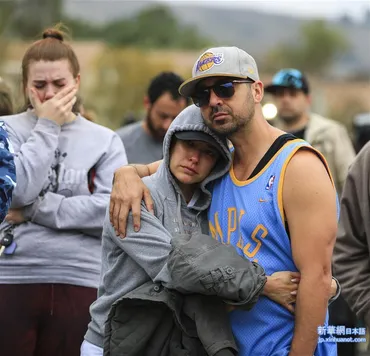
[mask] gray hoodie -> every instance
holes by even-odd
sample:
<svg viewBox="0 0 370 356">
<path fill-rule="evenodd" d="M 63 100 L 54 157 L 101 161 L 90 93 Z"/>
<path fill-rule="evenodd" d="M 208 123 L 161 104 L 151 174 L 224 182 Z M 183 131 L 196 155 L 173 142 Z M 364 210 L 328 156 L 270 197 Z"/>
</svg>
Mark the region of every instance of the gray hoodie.
<svg viewBox="0 0 370 356">
<path fill-rule="evenodd" d="M 50 120 L 37 118 L 31 110 L 20 114 L 0 118 L 6 123 L 10 140 L 14 147 L 17 178 L 17 184 L 13 194 L 12 208 L 22 208 L 29 221 L 15 226 L 13 233 L 17 247 L 13 255 L 3 255 L 0 259 L 0 284 L 35 283 L 62 283 L 97 288 L 99 283 L 102 228 L 111 190 L 113 174 L 116 169 L 127 163 L 124 147 L 118 136 L 111 130 L 91 122 L 80 116 L 74 121 L 60 126 Z M 7 224 L 2 224 L 1 230 L 7 229 Z"/>
<path fill-rule="evenodd" d="M 113 303 L 124 295 L 136 289 L 150 280 L 161 283 L 168 288 L 172 287 L 170 275 L 167 265 L 168 256 L 171 250 L 171 244 L 172 234 L 185 234 L 208 233 L 208 227 L 206 211 L 211 201 L 211 194 L 206 185 L 225 174 L 229 169 L 231 162 L 231 156 L 227 144 L 226 139 L 222 140 L 205 126 L 199 109 L 193 105 L 180 113 L 171 125 L 164 140 L 163 151 L 164 159 L 157 172 L 153 175 L 143 179 L 150 190 L 154 203 L 155 215 L 150 214 L 143 204 L 141 210 L 141 229 L 136 234 L 133 230 L 132 216 L 130 215 L 125 240 L 117 237 L 107 215 L 104 224 L 102 245 L 103 249 L 101 281 L 98 293 L 98 299 L 92 305 L 90 309 L 92 320 L 89 324 L 85 339 L 95 345 L 103 348 L 104 324 Z M 221 156 L 211 173 L 202 183 L 189 204 L 186 204 L 185 200 L 169 169 L 169 151 L 174 132 L 188 130 L 205 132 L 215 138 L 225 152 L 225 158 Z"/>
</svg>

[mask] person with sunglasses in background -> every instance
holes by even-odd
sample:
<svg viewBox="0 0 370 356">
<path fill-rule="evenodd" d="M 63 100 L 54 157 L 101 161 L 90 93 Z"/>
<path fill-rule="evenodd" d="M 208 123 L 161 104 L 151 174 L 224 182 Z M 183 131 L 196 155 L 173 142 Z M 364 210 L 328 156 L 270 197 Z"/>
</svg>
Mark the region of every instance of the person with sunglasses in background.
<svg viewBox="0 0 370 356">
<path fill-rule="evenodd" d="M 348 172 L 349 167 L 355 158 L 355 152 L 351 140 L 345 127 L 340 123 L 317 114 L 310 111 L 311 104 L 312 100 L 310 86 L 307 78 L 301 71 L 291 68 L 280 70 L 274 75 L 270 84 L 266 86 L 266 91 L 272 95 L 277 109 L 277 117 L 273 124 L 277 127 L 283 130 L 291 133 L 298 138 L 304 139 L 323 154 L 329 165 L 338 194 L 341 195 Z M 343 325 L 347 328 L 354 328 L 357 322 L 354 313 L 352 312 L 341 295 L 330 307 L 330 325 Z M 356 356 L 356 343 L 343 342 L 345 343 L 338 343 L 338 356 Z"/>
<path fill-rule="evenodd" d="M 241 256 L 262 265 L 268 275 L 280 270 L 300 271 L 300 279 L 294 315 L 276 303 L 262 296 L 251 311 L 234 310 L 230 312 L 230 322 L 238 347 L 240 356 L 270 356 L 274 355 L 309 356 L 336 355 L 336 344 L 326 339 L 318 340 L 318 330 L 327 325 L 328 317 L 327 309 L 331 282 L 331 258 L 337 230 L 338 206 L 336 192 L 327 163 L 321 154 L 306 142 L 270 125 L 263 116 L 261 104 L 264 94 L 264 87 L 259 78 L 256 62 L 251 55 L 236 47 L 220 47 L 208 49 L 200 56 L 193 67 L 192 78 L 184 82 L 179 88 L 180 94 L 192 98 L 195 105 L 199 107 L 205 124 L 217 134 L 226 136 L 233 143 L 232 165 L 228 173 L 212 184 L 212 201 L 208 212 L 209 228 L 212 237 L 235 248 Z M 124 237 L 128 212 L 132 209 L 134 227 L 140 229 L 140 203 L 142 196 L 148 209 L 152 211 L 153 203 L 147 188 L 142 183 L 133 167 L 122 167 L 116 171 L 110 206 L 110 217 L 117 233 Z M 148 173 L 156 170 L 153 164 L 146 167 Z"/>
<path fill-rule="evenodd" d="M 338 194 L 341 195 L 344 183 L 347 176 L 349 166 L 353 161 L 355 157 L 355 151 L 350 138 L 346 129 L 343 125 L 338 122 L 319 115 L 310 111 L 312 101 L 309 83 L 305 75 L 300 71 L 296 69 L 282 69 L 274 75 L 270 84 L 266 86 L 265 90 L 273 96 L 275 104 L 277 108 L 277 117 L 274 123 L 275 126 L 287 132 L 291 133 L 298 138 L 304 139 L 323 154 L 329 165 L 335 184 Z"/>
</svg>

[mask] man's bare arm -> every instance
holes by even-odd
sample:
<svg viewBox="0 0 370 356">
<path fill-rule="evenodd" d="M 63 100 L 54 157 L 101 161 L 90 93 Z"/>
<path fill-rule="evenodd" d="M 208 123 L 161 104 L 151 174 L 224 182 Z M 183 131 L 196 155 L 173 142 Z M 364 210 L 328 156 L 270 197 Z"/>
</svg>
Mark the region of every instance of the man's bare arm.
<svg viewBox="0 0 370 356">
<path fill-rule="evenodd" d="M 152 174 L 156 173 L 157 170 L 162 161 L 163 160 L 159 160 L 149 164 L 129 164 L 128 166 L 134 167 L 136 171 L 140 178 L 141 178 L 152 175 Z M 115 172 L 119 174 L 119 170 L 118 170 Z"/>
<path fill-rule="evenodd" d="M 153 212 L 153 202 L 149 191 L 140 178 L 156 173 L 161 161 L 157 161 L 147 165 L 135 164 L 126 165 L 117 169 L 114 175 L 113 185 L 111 194 L 109 211 L 110 213 L 110 220 L 115 229 L 116 234 L 124 238 L 126 233 L 127 218 L 130 210 L 132 210 L 135 229 L 140 230 L 140 220 L 141 202 L 143 199 L 149 212 Z"/>
<path fill-rule="evenodd" d="M 295 329 L 289 356 L 312 356 L 317 345 L 318 338 L 317 327 L 324 324 L 328 302 L 330 296 L 331 278 L 331 261 L 337 228 L 337 212 L 335 191 L 325 167 L 319 158 L 312 152 L 305 150 L 301 150 L 294 155 L 287 167 L 283 189 L 283 205 L 290 231 L 293 259 L 301 275 L 300 285 L 298 291 L 296 305 Z"/>
</svg>

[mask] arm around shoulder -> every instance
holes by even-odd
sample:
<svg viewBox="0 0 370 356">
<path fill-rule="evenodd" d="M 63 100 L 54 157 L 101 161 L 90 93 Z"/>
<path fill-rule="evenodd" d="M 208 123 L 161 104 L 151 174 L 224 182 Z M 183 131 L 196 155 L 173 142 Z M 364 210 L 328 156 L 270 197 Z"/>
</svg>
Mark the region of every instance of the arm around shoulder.
<svg viewBox="0 0 370 356">
<path fill-rule="evenodd" d="M 117 233 L 123 238 L 126 234 L 127 217 L 131 209 L 132 210 L 134 221 L 134 226 L 140 231 L 141 222 L 140 205 L 143 199 L 149 212 L 153 212 L 153 201 L 148 188 L 143 183 L 141 178 L 155 173 L 160 165 L 161 161 L 157 161 L 147 165 L 136 165 L 134 164 L 123 166 L 116 170 L 114 174 L 113 185 L 110 201 L 110 219 Z"/>
</svg>

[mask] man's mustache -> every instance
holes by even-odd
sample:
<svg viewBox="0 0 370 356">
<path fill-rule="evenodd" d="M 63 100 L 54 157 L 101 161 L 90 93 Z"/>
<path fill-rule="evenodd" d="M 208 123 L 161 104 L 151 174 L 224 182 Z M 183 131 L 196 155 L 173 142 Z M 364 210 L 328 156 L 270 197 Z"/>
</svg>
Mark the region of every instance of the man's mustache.
<svg viewBox="0 0 370 356">
<path fill-rule="evenodd" d="M 211 113 L 212 116 L 216 114 L 221 112 L 222 113 L 230 114 L 230 112 L 226 109 L 221 106 L 217 105 L 218 106 L 212 106 L 211 109 L 212 110 Z"/>
</svg>

